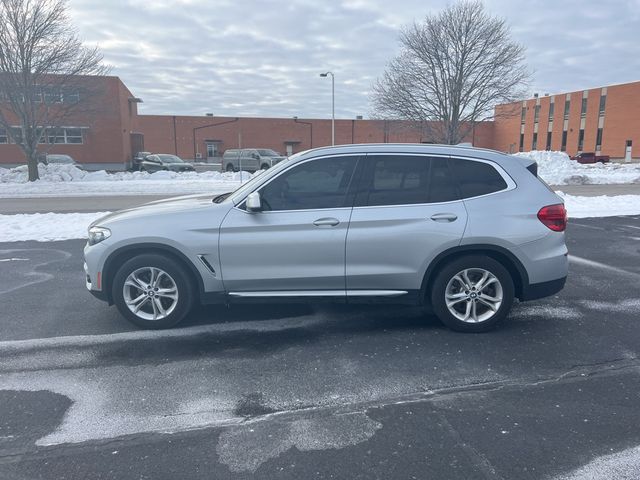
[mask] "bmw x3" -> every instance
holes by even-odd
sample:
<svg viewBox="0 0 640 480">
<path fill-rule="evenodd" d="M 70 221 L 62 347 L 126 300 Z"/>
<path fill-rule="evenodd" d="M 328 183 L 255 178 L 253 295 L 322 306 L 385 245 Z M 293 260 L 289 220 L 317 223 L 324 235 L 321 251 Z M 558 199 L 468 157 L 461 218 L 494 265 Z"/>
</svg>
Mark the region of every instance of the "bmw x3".
<svg viewBox="0 0 640 480">
<path fill-rule="evenodd" d="M 169 328 L 185 318 L 195 304 L 280 301 L 390 302 L 428 306 L 442 322 L 454 330 L 476 332 L 489 330 L 507 318 L 515 298 L 524 301 L 552 295 L 563 289 L 569 265 L 564 234 L 568 218 L 562 200 L 537 175 L 537 165 L 529 159 L 472 147 L 431 145 L 375 144 L 320 148 L 297 154 L 256 176 L 235 191 L 221 195 L 192 195 L 154 202 L 108 215 L 90 225 L 85 253 L 86 286 L 93 295 L 117 306 L 122 315 L 142 328 Z"/>
</svg>

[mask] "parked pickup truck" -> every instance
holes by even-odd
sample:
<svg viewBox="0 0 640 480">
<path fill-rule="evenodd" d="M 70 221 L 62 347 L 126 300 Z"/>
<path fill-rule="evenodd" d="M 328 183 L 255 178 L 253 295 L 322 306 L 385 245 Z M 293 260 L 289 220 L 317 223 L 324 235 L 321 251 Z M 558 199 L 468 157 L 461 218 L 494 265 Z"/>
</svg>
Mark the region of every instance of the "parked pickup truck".
<svg viewBox="0 0 640 480">
<path fill-rule="evenodd" d="M 606 163 L 610 162 L 610 157 L 607 155 L 597 155 L 593 152 L 584 152 L 570 158 L 573 160 L 575 160 L 582 164 L 591 164 L 599 162 L 602 163 Z"/>
</svg>

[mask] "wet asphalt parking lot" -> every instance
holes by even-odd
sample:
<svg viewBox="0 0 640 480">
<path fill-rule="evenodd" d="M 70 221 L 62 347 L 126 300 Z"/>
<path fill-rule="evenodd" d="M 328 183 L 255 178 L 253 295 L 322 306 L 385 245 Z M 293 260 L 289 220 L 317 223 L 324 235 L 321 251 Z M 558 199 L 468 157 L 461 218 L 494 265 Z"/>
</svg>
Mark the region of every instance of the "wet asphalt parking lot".
<svg viewBox="0 0 640 480">
<path fill-rule="evenodd" d="M 551 298 L 515 306 L 509 322 L 497 331 L 481 335 L 452 333 L 421 309 L 392 307 L 308 306 L 244 306 L 199 308 L 182 328 L 160 332 L 137 331 L 120 317 L 116 309 L 94 299 L 83 289 L 82 241 L 0 243 L 0 479 L 242 479 L 246 478 L 425 479 L 638 479 L 640 473 L 640 216 L 571 220 L 567 235 L 572 267 L 566 290 Z"/>
</svg>

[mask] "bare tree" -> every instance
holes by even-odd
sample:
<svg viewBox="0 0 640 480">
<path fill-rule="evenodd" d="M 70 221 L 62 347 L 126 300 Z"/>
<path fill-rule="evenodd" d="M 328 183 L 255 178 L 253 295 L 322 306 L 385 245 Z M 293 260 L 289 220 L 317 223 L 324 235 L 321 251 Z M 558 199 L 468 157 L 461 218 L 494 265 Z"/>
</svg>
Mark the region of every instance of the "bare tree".
<svg viewBox="0 0 640 480">
<path fill-rule="evenodd" d="M 460 143 L 470 132 L 476 122 L 492 118 L 495 104 L 511 102 L 523 95 L 522 89 L 531 77 L 524 63 L 524 47 L 511 40 L 509 28 L 505 21 L 486 12 L 482 2 L 463 0 L 446 8 L 441 12 L 403 29 L 400 36 L 401 54 L 390 62 L 384 74 L 373 86 L 372 99 L 374 116 L 385 118 L 400 118 L 414 121 L 429 141 L 450 144 Z"/>
<path fill-rule="evenodd" d="M 67 118 L 81 109 L 89 96 L 82 75 L 105 75 L 109 68 L 102 65 L 102 56 L 97 48 L 88 48 L 83 46 L 68 18 L 66 0 L 0 0 L 0 126 L 21 149 L 26 157 L 30 181 L 38 180 L 38 146 L 49 132 L 55 140 L 55 129 Z"/>
</svg>

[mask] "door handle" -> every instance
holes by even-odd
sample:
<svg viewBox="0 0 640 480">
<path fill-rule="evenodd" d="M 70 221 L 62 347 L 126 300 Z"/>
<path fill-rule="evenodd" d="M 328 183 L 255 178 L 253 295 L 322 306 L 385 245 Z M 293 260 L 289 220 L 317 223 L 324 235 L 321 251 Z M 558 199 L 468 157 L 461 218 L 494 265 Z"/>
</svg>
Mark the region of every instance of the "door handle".
<svg viewBox="0 0 640 480">
<path fill-rule="evenodd" d="M 458 216 L 452 213 L 438 213 L 431 216 L 431 220 L 439 222 L 452 222 L 456 220 L 457 220 Z"/>
<path fill-rule="evenodd" d="M 322 218 L 318 219 L 313 222 L 314 225 L 320 227 L 332 227 L 337 225 L 340 223 L 338 219 L 329 217 L 325 218 Z"/>
</svg>

